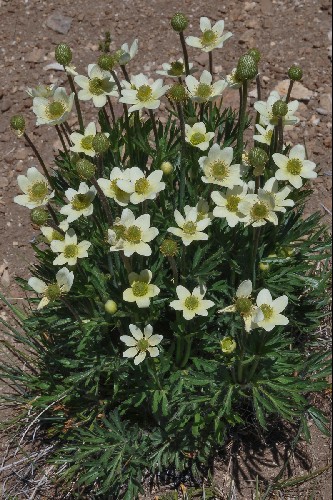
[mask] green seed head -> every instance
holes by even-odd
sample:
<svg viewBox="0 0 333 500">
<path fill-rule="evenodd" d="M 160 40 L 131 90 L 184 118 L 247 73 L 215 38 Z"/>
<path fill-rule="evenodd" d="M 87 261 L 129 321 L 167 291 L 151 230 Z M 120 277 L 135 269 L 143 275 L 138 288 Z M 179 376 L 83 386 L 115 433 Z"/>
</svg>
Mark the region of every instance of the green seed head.
<svg viewBox="0 0 333 500">
<path fill-rule="evenodd" d="M 117 59 L 114 55 L 108 54 L 102 54 L 98 59 L 98 66 L 103 70 L 107 71 L 111 71 L 117 63 Z"/>
<path fill-rule="evenodd" d="M 290 79 L 291 80 L 295 81 L 299 81 L 301 80 L 303 76 L 303 72 L 301 68 L 298 66 L 294 66 L 291 66 L 288 71 L 288 75 Z"/>
<path fill-rule="evenodd" d="M 67 44 L 63 43 L 61 43 L 56 46 L 55 53 L 55 58 L 58 63 L 64 65 L 62 66 L 66 66 L 71 62 L 72 58 L 72 52 L 70 48 Z"/>
<path fill-rule="evenodd" d="M 95 174 L 96 167 L 88 160 L 86 159 L 79 159 L 76 164 L 76 170 L 80 178 L 84 180 L 88 180 L 92 178 Z"/>
<path fill-rule="evenodd" d="M 247 55 L 249 55 L 253 58 L 257 65 L 260 62 L 261 58 L 261 54 L 259 50 L 255 48 L 252 48 L 247 51 Z"/>
<path fill-rule="evenodd" d="M 171 67 L 171 68 L 168 73 L 172 76 L 182 76 L 184 72 L 184 64 L 178 61 L 177 61 L 170 63 Z"/>
<path fill-rule="evenodd" d="M 160 247 L 160 252 L 165 256 L 175 257 L 178 253 L 178 246 L 177 242 L 171 239 L 167 238 L 162 242 L 162 243 Z"/>
<path fill-rule="evenodd" d="M 183 32 L 187 27 L 189 23 L 189 21 L 187 17 L 183 14 L 179 12 L 174 14 L 171 20 L 171 25 L 175 32 Z"/>
<path fill-rule="evenodd" d="M 224 337 L 226 338 L 222 339 L 220 343 L 222 352 L 225 354 L 230 354 L 234 352 L 237 347 L 237 345 L 233 338 L 229 337 Z"/>
<path fill-rule="evenodd" d="M 110 142 L 107 136 L 103 133 L 97 133 L 93 139 L 92 142 L 92 146 L 94 150 L 98 153 L 104 153 L 108 150 L 110 146 Z"/>
<path fill-rule="evenodd" d="M 177 83 L 173 85 L 172 86 L 167 93 L 167 97 L 171 100 L 178 102 L 185 102 L 188 98 L 188 94 L 186 89 L 181 83 Z"/>
<path fill-rule="evenodd" d="M 23 133 L 25 129 L 25 120 L 23 116 L 21 115 L 15 115 L 11 118 L 10 123 L 10 125 L 12 129 L 21 133 Z"/>
<path fill-rule="evenodd" d="M 258 147 L 253 147 L 249 152 L 248 156 L 248 160 L 250 165 L 255 168 L 264 169 L 269 158 L 268 155 L 262 148 Z"/>
<path fill-rule="evenodd" d="M 45 224 L 48 219 L 49 215 L 48 211 L 41 207 L 37 207 L 37 208 L 32 209 L 30 213 L 31 222 L 36 225 L 41 226 Z"/>
<path fill-rule="evenodd" d="M 288 111 L 288 104 L 282 100 L 278 100 L 273 104 L 272 109 L 273 115 L 276 117 L 283 117 L 287 115 Z"/>
<path fill-rule="evenodd" d="M 56 300 L 61 296 L 61 292 L 60 288 L 58 284 L 52 284 L 48 286 L 46 290 L 45 295 L 51 302 Z"/>
<path fill-rule="evenodd" d="M 235 304 L 237 312 L 241 314 L 242 315 L 247 316 L 251 314 L 253 306 L 252 300 L 250 298 L 244 297 L 238 297 Z"/>
<path fill-rule="evenodd" d="M 184 304 L 186 308 L 192 311 L 198 308 L 199 304 L 199 299 L 196 297 L 192 295 L 185 299 L 185 303 Z"/>
<path fill-rule="evenodd" d="M 241 56 L 238 62 L 235 75 L 236 79 L 242 82 L 249 80 L 251 80 L 255 78 L 258 72 L 257 64 L 256 62 L 251 55 L 247 54 Z"/>
</svg>

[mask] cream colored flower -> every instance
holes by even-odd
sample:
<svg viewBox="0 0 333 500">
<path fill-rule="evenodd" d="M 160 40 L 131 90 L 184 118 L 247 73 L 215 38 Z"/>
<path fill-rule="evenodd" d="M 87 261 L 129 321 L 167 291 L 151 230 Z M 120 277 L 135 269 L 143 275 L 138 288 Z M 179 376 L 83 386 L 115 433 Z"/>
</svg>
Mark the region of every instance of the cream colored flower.
<svg viewBox="0 0 333 500">
<path fill-rule="evenodd" d="M 129 209 L 124 209 L 120 219 L 118 219 L 111 229 L 108 230 L 108 240 L 111 245 L 110 251 L 118 251 L 123 250 L 126 257 L 130 257 L 135 253 L 145 256 L 151 256 L 152 251 L 148 243 L 152 241 L 159 233 L 158 229 L 154 227 L 150 227 L 150 215 L 146 214 L 139 216 L 136 220 L 134 213 Z"/>
<path fill-rule="evenodd" d="M 131 105 L 128 111 L 131 112 L 140 110 L 144 108 L 153 110 L 158 108 L 160 104 L 160 99 L 170 87 L 169 85 L 163 86 L 163 80 L 159 79 L 150 84 L 148 77 L 141 73 L 141 74 L 132 77 L 130 83 L 125 81 L 122 82 L 123 88 L 121 92 L 122 96 L 119 100 L 120 102 Z"/>
<path fill-rule="evenodd" d="M 288 303 L 288 297 L 285 295 L 281 296 L 274 300 L 272 298 L 271 294 L 268 289 L 264 289 L 259 292 L 256 302 L 258 307 L 258 310 L 261 314 L 257 317 L 254 318 L 254 322 L 260 327 L 267 331 L 271 331 L 275 326 L 280 325 L 287 325 L 289 322 L 288 318 L 280 313 L 287 307 Z"/>
<path fill-rule="evenodd" d="M 226 40 L 232 36 L 232 33 L 228 32 L 223 35 L 224 27 L 224 22 L 225 21 L 221 20 L 215 23 L 212 28 L 211 21 L 206 17 L 200 17 L 200 28 L 202 32 L 202 36 L 198 37 L 190 36 L 186 38 L 186 43 L 190 46 L 197 48 L 199 48 L 204 52 L 209 52 L 216 48 L 221 48 Z"/>
<path fill-rule="evenodd" d="M 302 178 L 309 179 L 313 179 L 317 177 L 317 173 L 313 170 L 317 167 L 315 163 L 305 159 L 306 155 L 305 149 L 303 145 L 296 145 L 289 151 L 289 158 L 286 156 L 279 153 L 273 154 L 273 159 L 278 168 L 275 174 L 276 179 L 281 180 L 285 180 L 287 181 L 296 188 L 302 187 Z"/>
<path fill-rule="evenodd" d="M 133 59 L 136 55 L 138 51 L 138 39 L 135 39 L 132 44 L 130 48 L 127 42 L 123 44 L 118 52 L 118 61 L 121 66 L 125 65 Z"/>
<path fill-rule="evenodd" d="M 165 183 L 161 181 L 164 173 L 160 170 L 156 170 L 154 171 L 146 177 L 144 173 L 137 167 L 134 167 L 127 170 L 128 178 L 127 180 L 118 180 L 117 185 L 119 188 L 130 195 L 130 202 L 134 204 L 138 204 L 146 200 L 154 200 L 159 192 L 165 189 Z"/>
<path fill-rule="evenodd" d="M 193 146 L 198 148 L 203 151 L 209 148 L 209 142 L 214 138 L 214 132 L 206 132 L 206 125 L 202 122 L 198 122 L 193 125 L 193 127 L 187 124 L 185 126 L 185 130 L 186 136 L 184 140 Z"/>
<path fill-rule="evenodd" d="M 268 125 L 278 125 L 278 117 L 273 115 L 273 106 L 275 102 L 281 100 L 280 94 L 276 91 L 272 91 L 267 101 L 258 101 L 254 103 L 255 110 L 259 112 L 260 116 L 260 124 L 267 126 Z M 283 117 L 282 121 L 284 125 L 292 125 L 297 124 L 299 120 L 294 114 L 298 108 L 299 102 L 295 100 L 288 103 L 288 110 L 287 114 Z"/>
<path fill-rule="evenodd" d="M 81 241 L 79 244 L 77 241 L 77 237 L 73 229 L 69 229 L 69 230 L 65 235 L 64 240 L 56 239 L 52 240 L 50 246 L 52 251 L 59 254 L 53 262 L 54 265 L 61 265 L 68 264 L 70 267 L 76 264 L 78 258 L 83 258 L 88 257 L 88 252 L 86 251 L 90 248 L 91 244 L 89 241 Z"/>
<path fill-rule="evenodd" d="M 150 306 L 151 297 L 152 298 L 156 296 L 160 293 L 160 289 L 155 285 L 151 284 L 152 274 L 150 270 L 146 269 L 137 274 L 133 272 L 129 274 L 129 278 L 130 288 L 126 289 L 123 293 L 123 300 L 131 303 L 135 301 L 139 308 L 146 308 Z"/>
<path fill-rule="evenodd" d="M 224 80 L 220 80 L 212 84 L 212 77 L 211 73 L 204 69 L 199 81 L 192 75 L 188 75 L 185 79 L 190 98 L 196 102 L 203 103 L 215 100 L 221 95 L 223 91 L 227 86 L 227 82 Z"/>
<path fill-rule="evenodd" d="M 41 125 L 45 124 L 50 125 L 58 125 L 67 120 L 72 108 L 74 100 L 74 93 L 72 93 L 68 96 L 64 87 L 55 88 L 54 94 L 47 98 L 43 97 L 34 97 L 33 102 L 33 111 L 37 117 L 36 125 Z"/>
<path fill-rule="evenodd" d="M 158 334 L 153 335 L 153 328 L 150 324 L 145 327 L 143 332 L 136 326 L 130 323 L 129 328 L 132 336 L 125 335 L 120 337 L 120 340 L 129 348 L 123 353 L 123 357 L 130 358 L 134 358 L 134 364 L 137 365 L 141 363 L 146 357 L 148 353 L 152 357 L 157 357 L 159 354 L 159 350 L 156 346 L 160 344 L 164 336 Z"/>
<path fill-rule="evenodd" d="M 174 78 L 178 79 L 179 78 L 186 75 L 185 66 L 182 58 L 181 58 L 176 61 L 174 61 L 170 63 L 164 63 L 163 62 L 162 67 L 164 69 L 156 71 L 156 73 L 162 76 Z M 193 67 L 193 63 L 189 63 L 189 67 L 190 73 L 192 73 L 196 71 Z"/>
<path fill-rule="evenodd" d="M 239 286 L 236 292 L 235 300 L 233 305 L 229 306 L 218 312 L 223 313 L 236 313 L 240 314 L 243 319 L 245 325 L 245 329 L 247 333 L 248 332 L 255 327 L 255 321 L 262 321 L 264 317 L 263 313 L 254 305 L 251 295 L 252 293 L 252 282 L 249 280 L 244 280 Z"/>
<path fill-rule="evenodd" d="M 253 138 L 254 141 L 268 145 L 272 144 L 271 143 L 272 138 L 274 130 L 274 125 L 268 125 L 264 127 L 257 123 L 256 128 L 259 133 L 259 135 L 254 135 Z"/>
<path fill-rule="evenodd" d="M 263 187 L 263 191 L 265 191 L 273 196 L 275 205 L 274 210 L 276 211 L 286 213 L 286 207 L 293 207 L 295 204 L 292 199 L 287 199 L 287 196 L 292 192 L 292 188 L 286 186 L 279 191 L 278 187 L 278 183 L 276 177 L 269 178 Z"/>
<path fill-rule="evenodd" d="M 172 227 L 168 227 L 168 232 L 180 237 L 182 240 L 184 245 L 187 246 L 194 241 L 204 240 L 208 240 L 208 235 L 203 232 L 211 223 L 211 221 L 209 217 L 202 218 L 201 220 L 198 220 L 198 212 L 197 208 L 191 208 L 186 214 L 185 219 L 178 210 L 174 210 L 174 215 L 178 228 Z"/>
<path fill-rule="evenodd" d="M 177 311 L 182 311 L 185 320 L 192 320 L 196 315 L 203 316 L 208 316 L 208 309 L 215 305 L 213 301 L 209 300 L 204 300 L 203 298 L 206 292 L 206 288 L 203 286 L 199 286 L 194 289 L 192 293 L 189 290 L 182 286 L 177 286 L 176 291 L 179 300 L 175 300 L 170 303 L 170 306 Z"/>
<path fill-rule="evenodd" d="M 130 194 L 122 190 L 118 185 L 118 181 L 125 181 L 129 180 L 129 175 L 130 169 L 122 170 L 117 167 L 112 169 L 110 176 L 110 180 L 102 178 L 98 179 L 97 181 L 105 196 L 112 199 L 121 206 L 127 206 L 130 200 Z"/>
<path fill-rule="evenodd" d="M 19 175 L 17 179 L 19 187 L 23 191 L 24 195 L 19 195 L 14 198 L 14 202 L 18 204 L 26 207 L 30 209 L 33 209 L 47 204 L 52 197 L 54 196 L 54 192 L 49 193 L 50 188 L 47 179 L 38 171 L 36 167 L 30 167 L 27 171 L 27 175 Z"/>
<path fill-rule="evenodd" d="M 38 293 L 44 295 L 38 306 L 37 309 L 40 309 L 46 306 L 50 303 L 60 298 L 64 294 L 68 293 L 72 286 L 74 279 L 74 274 L 66 268 L 62 268 L 57 272 L 56 277 L 56 282 L 51 284 L 47 284 L 38 278 L 33 277 L 28 280 L 28 285 L 34 290 Z"/>
<path fill-rule="evenodd" d="M 210 194 L 213 201 L 217 206 L 214 208 L 213 213 L 214 217 L 225 218 L 229 227 L 235 227 L 238 222 L 248 222 L 248 218 L 240 212 L 238 207 L 240 202 L 245 199 L 247 192 L 247 184 L 242 186 L 235 186 L 231 189 L 227 189 L 226 193 L 221 193 L 217 191 L 214 191 Z"/>
<path fill-rule="evenodd" d="M 96 126 L 94 122 L 90 122 L 84 130 L 84 134 L 73 132 L 70 136 L 71 142 L 74 144 L 70 148 L 71 151 L 78 153 L 83 153 L 91 157 L 95 157 L 96 153 L 92 145 L 93 140 L 96 134 Z M 105 134 L 108 136 L 110 134 Z"/>
<path fill-rule="evenodd" d="M 57 89 L 57 85 L 53 84 L 47 86 L 42 84 L 34 88 L 28 88 L 27 87 L 26 92 L 31 98 L 40 97 L 47 99 L 53 96 L 56 89 Z"/>
<path fill-rule="evenodd" d="M 184 208 L 185 217 L 189 214 L 191 210 L 195 209 L 197 212 L 197 222 L 202 220 L 205 219 L 209 219 L 210 221 L 213 219 L 213 215 L 209 210 L 209 204 L 206 200 L 202 199 L 200 199 L 195 207 L 192 207 L 188 205 L 187 204 Z"/>
<path fill-rule="evenodd" d="M 104 107 L 107 101 L 107 96 L 112 95 L 114 90 L 115 84 L 111 77 L 111 74 L 107 71 L 102 70 L 97 64 L 88 64 L 88 77 L 82 75 L 78 75 L 74 77 L 75 82 L 82 88 L 78 93 L 78 98 L 83 101 L 92 100 L 95 107 Z"/>
<path fill-rule="evenodd" d="M 87 183 L 81 182 L 79 186 L 79 190 L 75 191 L 74 189 L 70 188 L 65 191 L 66 198 L 69 200 L 69 204 L 65 205 L 61 208 L 60 213 L 67 216 L 67 222 L 70 223 L 76 220 L 82 216 L 86 217 L 90 216 L 93 212 L 93 201 L 96 195 L 96 190 L 94 186 L 88 187 Z"/>
<path fill-rule="evenodd" d="M 258 227 L 264 225 L 268 222 L 278 225 L 278 218 L 275 212 L 275 203 L 273 195 L 263 190 L 264 189 L 259 189 L 258 194 L 247 194 L 243 200 L 239 203 L 238 208 L 241 213 L 247 217 L 247 224 L 250 224 L 254 227 Z"/>
<path fill-rule="evenodd" d="M 199 164 L 205 175 L 200 179 L 205 183 L 215 184 L 224 187 L 232 188 L 237 185 L 243 185 L 244 183 L 241 178 L 241 164 L 232 164 L 233 156 L 233 147 L 227 147 L 221 150 L 219 144 L 214 144 L 210 149 L 207 157 L 203 157 L 199 158 Z"/>
<path fill-rule="evenodd" d="M 226 76 L 226 81 L 229 88 L 235 89 L 239 89 L 243 84 L 243 82 L 238 80 L 236 76 L 237 69 L 235 67 L 231 72 L 231 73 Z"/>
<path fill-rule="evenodd" d="M 61 232 L 56 230 L 51 227 L 47 226 L 41 226 L 40 229 L 41 232 L 49 244 L 50 242 L 54 240 L 64 241 L 65 237 Z M 65 232 L 69 229 L 69 225 L 66 219 L 63 221 L 58 224 L 61 231 Z"/>
</svg>

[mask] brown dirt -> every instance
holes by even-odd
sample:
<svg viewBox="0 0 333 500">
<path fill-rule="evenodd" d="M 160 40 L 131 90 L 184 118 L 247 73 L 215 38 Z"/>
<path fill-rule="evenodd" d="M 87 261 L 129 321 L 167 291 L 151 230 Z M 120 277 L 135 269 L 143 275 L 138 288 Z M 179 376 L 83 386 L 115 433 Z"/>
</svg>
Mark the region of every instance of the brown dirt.
<svg viewBox="0 0 333 500">
<path fill-rule="evenodd" d="M 198 20 L 201 15 L 225 20 L 227 30 L 235 35 L 214 55 L 217 75 L 222 76 L 231 71 L 240 55 L 248 48 L 255 46 L 262 51 L 261 75 L 265 77 L 263 88 L 264 98 L 283 79 L 289 66 L 298 62 L 304 69 L 303 85 L 311 92 L 310 100 L 299 105 L 300 124 L 288 132 L 287 138 L 294 143 L 302 143 L 304 138 L 310 159 L 320 165 L 320 176 L 313 183 L 314 193 L 307 207 L 308 213 L 320 210 L 330 224 L 332 207 L 331 198 L 332 185 L 331 172 L 332 117 L 330 104 L 332 95 L 331 66 L 329 54 L 332 8 L 329 0 L 269 0 L 218 2 L 214 0 L 156 0 L 90 1 L 86 0 L 47 2 L 36 0 L 0 0 L 0 160 L 0 289 L 7 297 L 20 299 L 20 292 L 14 281 L 15 275 L 28 276 L 28 266 L 34 261 L 30 243 L 35 234 L 30 224 L 27 210 L 13 203 L 13 198 L 18 192 L 16 176 L 37 162 L 26 144 L 11 133 L 8 126 L 11 115 L 20 112 L 26 116 L 29 134 L 39 146 L 40 152 L 49 166 L 53 165 L 53 154 L 60 147 L 54 130 L 35 126 L 34 116 L 30 110 L 31 100 L 25 92 L 26 86 L 33 87 L 40 83 L 65 83 L 64 75 L 58 71 L 44 69 L 46 65 L 54 61 L 54 48 L 57 43 L 67 41 L 73 49 L 75 63 L 79 72 L 85 73 L 87 64 L 96 61 L 99 41 L 105 31 L 110 30 L 117 48 L 123 42 L 139 37 L 139 54 L 130 67 L 131 73 L 143 72 L 153 77 L 160 64 L 177 58 L 181 53 L 176 34 L 169 27 L 169 20 L 174 11 L 181 10 L 189 16 L 191 23 L 189 30 L 194 34 L 198 31 Z M 67 35 L 58 34 L 47 26 L 48 17 L 55 12 L 73 18 Z M 328 456 L 321 445 L 321 438 L 316 433 L 312 449 L 314 469 L 323 463 L 320 455 Z M 202 70 L 207 61 L 200 51 L 192 49 L 189 57 Z M 225 95 L 226 102 L 237 106 L 237 92 L 228 90 Z M 323 483 L 321 495 L 314 498 L 331 499 L 331 492 Z M 89 104 L 84 107 L 92 117 L 92 110 Z M 248 100 L 252 106 L 254 99 Z"/>
</svg>

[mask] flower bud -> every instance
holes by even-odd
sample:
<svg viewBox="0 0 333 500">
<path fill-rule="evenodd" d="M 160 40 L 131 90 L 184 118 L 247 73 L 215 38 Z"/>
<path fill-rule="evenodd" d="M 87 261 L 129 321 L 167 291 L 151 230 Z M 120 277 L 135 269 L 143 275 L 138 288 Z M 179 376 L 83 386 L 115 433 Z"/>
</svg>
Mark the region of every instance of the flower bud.
<svg viewBox="0 0 333 500">
<path fill-rule="evenodd" d="M 15 115 L 11 118 L 10 123 L 10 125 L 12 129 L 16 131 L 21 135 L 24 133 L 25 127 L 25 120 L 23 116 L 24 115 Z"/>
<path fill-rule="evenodd" d="M 247 51 L 247 55 L 249 55 L 253 58 L 257 65 L 260 62 L 261 58 L 261 54 L 259 50 L 255 48 L 252 48 Z"/>
<path fill-rule="evenodd" d="M 224 354 L 231 354 L 234 352 L 237 347 L 237 345 L 234 339 L 230 337 L 226 337 L 220 341 L 221 349 Z"/>
<path fill-rule="evenodd" d="M 37 207 L 33 209 L 32 209 L 30 213 L 30 218 L 32 223 L 37 225 L 40 226 L 44 225 L 48 219 L 49 215 L 48 211 L 41 207 Z"/>
<path fill-rule="evenodd" d="M 177 84 L 172 85 L 168 91 L 167 93 L 167 97 L 171 100 L 178 102 L 185 102 L 188 98 L 188 93 L 186 88 L 180 83 L 175 83 Z"/>
<path fill-rule="evenodd" d="M 303 76 L 303 72 L 301 68 L 298 66 L 294 66 L 291 66 L 288 71 L 288 75 L 290 79 L 291 80 L 295 81 L 299 81 L 301 80 Z"/>
<path fill-rule="evenodd" d="M 278 100 L 273 104 L 272 109 L 273 115 L 276 117 L 283 117 L 287 115 L 288 111 L 288 105 L 285 101 L 281 100 Z"/>
<path fill-rule="evenodd" d="M 66 66 L 71 62 L 72 58 L 72 52 L 70 48 L 67 44 L 63 43 L 61 43 L 56 46 L 55 51 L 55 58 L 58 63 L 64 65 L 62 66 Z"/>
<path fill-rule="evenodd" d="M 174 14 L 171 20 L 171 25 L 175 32 L 183 32 L 187 27 L 189 23 L 189 21 L 187 17 L 183 14 L 178 12 L 179 13 Z"/>
<path fill-rule="evenodd" d="M 269 158 L 267 153 L 262 148 L 258 147 L 253 147 L 249 152 L 248 156 L 248 160 L 250 165 L 255 168 L 261 169 L 263 170 L 264 169 Z"/>
<path fill-rule="evenodd" d="M 96 153 L 104 153 L 108 150 L 110 146 L 110 142 L 108 137 L 103 133 L 97 133 L 93 139 L 92 142 L 92 146 Z"/>
<path fill-rule="evenodd" d="M 114 67 L 116 65 L 117 61 L 114 55 L 108 54 L 102 54 L 98 59 L 98 66 L 103 70 L 107 71 L 111 71 Z"/>
<path fill-rule="evenodd" d="M 160 249 L 161 253 L 165 256 L 172 257 L 177 255 L 178 253 L 178 246 L 177 242 L 169 238 L 166 238 L 162 243 L 160 247 Z"/>
<path fill-rule="evenodd" d="M 104 308 L 107 313 L 112 315 L 116 313 L 118 309 L 118 306 L 116 302 L 112 300 L 109 300 L 105 303 Z"/>
<path fill-rule="evenodd" d="M 265 262 L 260 262 L 259 265 L 259 269 L 263 272 L 268 272 L 270 268 L 270 264 Z"/>
<path fill-rule="evenodd" d="M 236 79 L 242 82 L 246 81 L 247 80 L 251 80 L 255 78 L 258 72 L 257 64 L 256 62 L 251 55 L 246 54 L 242 56 L 239 59 L 237 66 L 235 75 Z"/>
<path fill-rule="evenodd" d="M 163 162 L 160 168 L 165 176 L 170 175 L 173 171 L 173 165 L 169 162 Z"/>
<path fill-rule="evenodd" d="M 80 178 L 84 180 L 88 180 L 92 178 L 95 174 L 96 167 L 89 160 L 85 159 L 81 159 L 77 161 L 76 166 L 76 170 Z"/>
</svg>

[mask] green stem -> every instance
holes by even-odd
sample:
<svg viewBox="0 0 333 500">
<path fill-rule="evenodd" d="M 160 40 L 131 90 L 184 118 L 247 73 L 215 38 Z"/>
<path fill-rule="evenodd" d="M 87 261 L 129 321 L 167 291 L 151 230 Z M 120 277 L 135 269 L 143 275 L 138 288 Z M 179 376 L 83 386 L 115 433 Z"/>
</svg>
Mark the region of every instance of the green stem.
<svg viewBox="0 0 333 500">
<path fill-rule="evenodd" d="M 207 54 L 209 54 L 209 70 L 212 76 L 213 74 L 213 58 L 212 51 L 211 51 Z"/>
<path fill-rule="evenodd" d="M 71 147 L 71 142 L 67 132 L 66 128 L 64 124 L 61 124 L 61 129 L 64 135 L 66 140 L 69 147 Z"/>
<path fill-rule="evenodd" d="M 112 215 L 110 206 L 106 197 L 99 185 L 96 179 L 93 177 L 91 181 L 96 190 L 98 194 L 104 211 L 107 218 L 108 223 L 111 227 L 113 224 L 113 217 Z"/>
<path fill-rule="evenodd" d="M 48 181 L 51 187 L 54 188 L 54 186 L 52 178 L 49 174 L 48 172 L 45 164 L 37 149 L 33 143 L 30 139 L 28 135 L 24 132 L 23 136 L 26 141 L 30 147 L 33 151 L 37 158 Z"/>
<path fill-rule="evenodd" d="M 185 197 L 185 188 L 186 180 L 185 161 L 184 163 L 185 155 L 185 150 L 186 146 L 185 135 L 185 122 L 183 110 L 181 103 L 177 103 L 178 116 L 180 121 L 181 139 L 181 155 L 180 168 L 181 170 L 180 175 L 179 198 L 179 207 L 181 211 L 184 207 Z"/>
<path fill-rule="evenodd" d="M 114 110 L 111 99 L 108 95 L 107 97 L 107 99 L 109 106 L 110 110 L 113 124 L 115 124 L 116 118 L 115 120 L 115 115 Z"/>
<path fill-rule="evenodd" d="M 286 101 L 284 102 L 289 103 L 290 97 L 291 97 L 291 93 L 293 88 L 294 82 L 293 80 L 290 80 L 289 87 L 287 92 Z"/>
<path fill-rule="evenodd" d="M 56 128 L 57 133 L 62 145 L 64 151 L 67 157 L 68 159 L 69 157 L 69 155 L 67 147 L 62 134 L 61 131 L 60 127 L 57 125 L 55 125 L 55 130 Z"/>
<path fill-rule="evenodd" d="M 244 136 L 244 131 L 246 123 L 246 115 L 247 101 L 248 87 L 248 83 L 246 79 L 243 83 L 241 102 L 239 122 L 239 125 L 237 141 L 238 161 L 241 162 L 242 154 L 243 153 L 244 139 L 243 134 Z"/>
<path fill-rule="evenodd" d="M 132 142 L 130 139 L 130 132 L 129 117 L 127 104 L 123 103 L 123 107 L 125 120 L 125 125 L 127 136 L 127 143 L 129 151 L 130 160 L 134 161 L 133 160 L 133 157 Z M 110 72 L 116 84 L 119 93 L 119 97 L 121 97 L 121 95 L 122 87 L 119 79 L 118 78 L 116 73 L 112 70 Z"/>
<path fill-rule="evenodd" d="M 155 140 L 156 148 L 157 152 L 159 148 L 159 141 L 158 132 L 154 115 L 153 111 L 150 108 L 149 110 L 149 114 L 152 124 L 153 131 Z"/>
<path fill-rule="evenodd" d="M 185 33 L 181 32 L 179 34 L 183 52 L 184 58 L 185 72 L 187 77 L 190 73 L 189 66 L 189 61 L 188 56 L 184 34 Z"/>
<path fill-rule="evenodd" d="M 174 280 L 174 286 L 176 287 L 178 284 L 178 271 L 175 259 L 174 258 L 174 257 L 169 256 L 168 259 L 168 261 L 170 265 L 172 272 Z"/>
<path fill-rule="evenodd" d="M 127 71 L 125 65 L 121 65 L 120 68 L 121 66 L 122 71 L 127 82 L 130 82 L 130 79 Z"/>
<path fill-rule="evenodd" d="M 67 76 L 71 90 L 74 94 L 74 101 L 77 113 L 77 114 L 80 130 L 82 132 L 84 131 L 84 127 L 82 115 L 81 111 L 80 104 L 77 93 L 75 87 L 73 77 L 67 73 Z"/>
<path fill-rule="evenodd" d="M 279 117 L 278 120 L 277 131 L 278 129 L 278 144 L 277 149 L 279 153 L 282 153 L 283 149 L 283 121 L 282 117 Z"/>
<path fill-rule="evenodd" d="M 186 343 L 186 345 L 182 360 L 181 361 L 180 368 L 184 368 L 188 362 L 189 358 L 190 358 L 192 342 L 193 340 L 191 336 L 187 336 L 185 339 Z"/>
<path fill-rule="evenodd" d="M 252 260 L 252 282 L 254 290 L 256 286 L 256 274 L 257 258 L 257 254 L 259 243 L 261 231 L 261 227 L 256 227 L 254 228 L 253 239 Z"/>
</svg>

